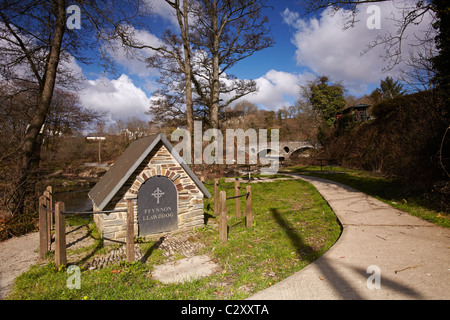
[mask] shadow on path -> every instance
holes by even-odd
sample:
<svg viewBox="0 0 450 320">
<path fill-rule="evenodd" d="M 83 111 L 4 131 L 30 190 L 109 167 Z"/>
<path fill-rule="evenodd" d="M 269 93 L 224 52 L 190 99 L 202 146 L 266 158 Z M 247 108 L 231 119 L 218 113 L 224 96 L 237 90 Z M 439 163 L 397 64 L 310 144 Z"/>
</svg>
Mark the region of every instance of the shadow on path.
<svg viewBox="0 0 450 320">
<path fill-rule="evenodd" d="M 290 241 L 295 248 L 297 253 L 302 260 L 305 260 L 311 263 L 317 259 L 317 252 L 310 246 L 306 244 L 296 229 L 279 213 L 277 209 L 272 208 L 271 213 L 277 223 L 285 232 Z M 322 256 L 316 263 L 326 279 L 332 284 L 335 291 L 344 299 L 363 299 L 363 297 L 359 295 L 357 291 L 352 288 L 346 279 L 339 274 L 332 266 L 326 258 Z"/>
<path fill-rule="evenodd" d="M 368 265 L 345 264 L 341 261 L 337 261 L 333 256 L 340 256 L 335 251 L 332 255 L 326 254 L 320 256 L 312 247 L 305 243 L 299 231 L 274 208 L 270 211 L 277 223 L 284 231 L 301 259 L 314 264 L 320 274 L 321 280 L 325 281 L 331 285 L 334 292 L 343 299 L 367 299 L 370 295 L 366 294 L 371 291 L 366 286 L 366 281 L 373 273 L 367 273 Z M 385 275 L 381 274 L 381 290 L 388 289 L 409 297 L 413 299 L 423 299 L 424 297 L 420 292 L 394 279 L 389 275 Z M 339 188 L 343 188 L 348 192 L 352 193 L 357 191 L 351 188 L 336 182 L 326 181 L 331 185 Z M 313 180 L 324 182 L 324 180 L 317 178 L 310 178 Z"/>
</svg>

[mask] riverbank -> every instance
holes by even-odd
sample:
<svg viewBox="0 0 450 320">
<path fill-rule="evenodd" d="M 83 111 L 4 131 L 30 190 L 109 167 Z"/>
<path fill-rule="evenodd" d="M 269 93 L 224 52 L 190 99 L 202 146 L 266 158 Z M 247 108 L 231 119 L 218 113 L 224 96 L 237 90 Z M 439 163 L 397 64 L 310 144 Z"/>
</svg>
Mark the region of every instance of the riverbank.
<svg viewBox="0 0 450 320">
<path fill-rule="evenodd" d="M 85 163 L 84 165 L 68 171 L 58 170 L 48 176 L 39 182 L 38 189 L 44 190 L 48 185 L 52 186 L 54 194 L 55 193 L 74 191 L 89 189 L 106 173 L 109 168 L 109 165 L 104 163 L 96 164 L 98 163 Z"/>
<path fill-rule="evenodd" d="M 62 201 L 66 203 L 66 209 L 84 211 L 88 210 L 93 207 L 87 195 L 88 192 L 106 172 L 110 168 L 108 164 L 85 163 L 83 166 L 68 171 L 58 170 L 46 176 L 40 180 L 36 187 L 37 193 L 41 194 L 45 190 L 47 186 L 51 186 L 53 191 L 53 201 Z M 15 237 L 25 235 L 38 230 L 38 213 L 36 209 L 38 196 L 36 195 L 34 204 L 30 202 L 28 212 L 20 216 L 12 217 L 5 212 L 0 211 L 0 242 Z M 2 185 L 3 190 L 8 186 Z"/>
</svg>

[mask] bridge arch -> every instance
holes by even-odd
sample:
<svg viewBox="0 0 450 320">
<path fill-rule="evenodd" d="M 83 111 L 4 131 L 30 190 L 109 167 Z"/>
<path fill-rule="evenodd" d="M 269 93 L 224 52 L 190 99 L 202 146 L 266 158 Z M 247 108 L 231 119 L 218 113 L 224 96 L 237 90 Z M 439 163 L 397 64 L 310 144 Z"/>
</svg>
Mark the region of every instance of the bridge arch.
<svg viewBox="0 0 450 320">
<path fill-rule="evenodd" d="M 307 153 L 305 156 L 305 152 L 308 150 L 313 150 L 316 148 L 312 148 L 307 146 L 308 147 L 299 148 L 295 150 L 289 154 L 289 158 L 294 159 L 302 157 L 308 157 Z"/>
<path fill-rule="evenodd" d="M 247 146 L 238 146 L 238 150 L 244 150 L 247 154 L 249 149 L 250 154 L 256 154 L 260 157 L 271 156 L 280 157 L 280 159 L 287 160 L 293 154 L 304 151 L 310 149 L 317 149 L 316 145 L 310 141 L 279 141 L 277 149 L 272 147 L 271 143 L 269 143 L 263 147 L 256 144 L 252 144 Z"/>
<path fill-rule="evenodd" d="M 280 154 L 279 150 L 274 149 L 274 148 L 267 147 L 265 148 L 261 148 L 258 153 L 258 158 L 277 158 L 282 161 L 286 158 L 284 156 Z"/>
<path fill-rule="evenodd" d="M 297 154 L 300 152 L 304 152 L 305 150 L 312 149 L 316 149 L 316 147 L 312 142 L 308 141 L 280 141 L 279 143 L 280 155 L 281 155 L 285 157 L 285 159 L 289 159 L 293 154 Z"/>
</svg>

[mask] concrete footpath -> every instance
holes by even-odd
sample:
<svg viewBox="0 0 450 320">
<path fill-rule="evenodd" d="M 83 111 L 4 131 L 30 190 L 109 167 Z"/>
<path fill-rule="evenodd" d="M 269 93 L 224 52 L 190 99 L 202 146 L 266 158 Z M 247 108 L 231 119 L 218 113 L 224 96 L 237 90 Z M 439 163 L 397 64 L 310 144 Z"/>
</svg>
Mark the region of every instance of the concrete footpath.
<svg viewBox="0 0 450 320">
<path fill-rule="evenodd" d="M 344 228 L 339 239 L 330 250 L 317 260 L 300 271 L 273 286 L 255 294 L 249 298 L 257 300 L 288 299 L 450 299 L 450 229 L 439 227 L 396 209 L 374 198 L 342 184 L 314 177 L 301 176 L 301 178 L 313 184 L 332 208 Z"/>
</svg>

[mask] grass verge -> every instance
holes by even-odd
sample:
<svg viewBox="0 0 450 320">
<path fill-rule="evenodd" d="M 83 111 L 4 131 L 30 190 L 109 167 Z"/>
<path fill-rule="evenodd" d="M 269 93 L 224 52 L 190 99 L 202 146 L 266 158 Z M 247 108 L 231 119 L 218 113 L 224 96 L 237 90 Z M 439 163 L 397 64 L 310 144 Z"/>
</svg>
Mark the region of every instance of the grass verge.
<svg viewBox="0 0 450 320">
<path fill-rule="evenodd" d="M 329 172 L 329 167 L 323 171 L 320 170 L 320 166 L 301 166 L 285 168 L 283 172 L 289 173 L 297 173 L 315 176 L 334 181 L 347 185 L 361 191 L 382 201 L 398 209 L 440 226 L 450 228 L 450 216 L 448 212 L 444 212 L 435 204 L 427 200 L 420 194 L 414 193 L 396 179 L 370 172 L 348 169 L 340 167 L 333 167 L 333 172 Z"/>
<path fill-rule="evenodd" d="M 199 254 L 207 254 L 220 265 L 220 271 L 208 277 L 180 284 L 164 284 L 152 278 L 151 273 L 154 265 L 165 262 L 160 249 L 155 249 L 154 243 L 141 244 L 141 249 L 148 258 L 146 262 L 124 263 L 116 264 L 100 270 L 89 271 L 81 269 L 81 289 L 71 289 L 67 287 L 68 274 L 62 270 L 57 270 L 54 264 L 36 265 L 16 279 L 15 286 L 8 299 L 168 299 L 243 299 L 286 278 L 318 258 L 336 242 L 341 232 L 341 228 L 332 210 L 311 184 L 299 180 L 252 184 L 254 223 L 253 228 L 246 228 L 242 219 L 238 220 L 231 216 L 234 208 L 234 200 L 228 201 L 229 225 L 228 242 L 224 245 L 219 244 L 218 229 L 214 227 L 218 222 L 212 211 L 213 206 L 212 199 L 205 201 L 205 212 L 208 222 L 203 229 L 196 230 L 199 240 L 207 244 Z M 244 214 L 244 201 L 241 197 L 241 207 Z M 232 183 L 224 183 L 222 178 L 220 184 L 232 186 Z M 68 264 L 82 264 L 77 261 L 73 261 Z M 91 247 L 98 250 L 98 243 Z M 231 197 L 233 190 L 227 190 Z"/>
</svg>

